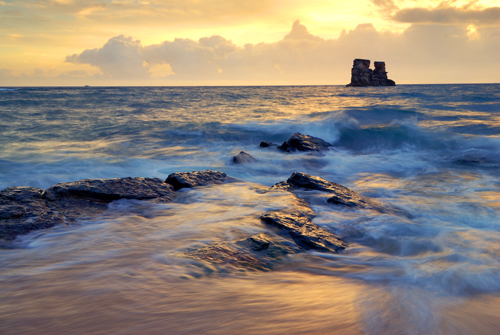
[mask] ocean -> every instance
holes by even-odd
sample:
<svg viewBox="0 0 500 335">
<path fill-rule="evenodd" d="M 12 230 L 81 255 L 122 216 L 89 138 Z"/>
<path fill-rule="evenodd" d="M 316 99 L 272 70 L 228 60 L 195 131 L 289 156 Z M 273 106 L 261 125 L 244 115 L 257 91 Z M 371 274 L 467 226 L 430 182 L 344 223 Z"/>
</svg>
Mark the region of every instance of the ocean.
<svg viewBox="0 0 500 335">
<path fill-rule="evenodd" d="M 242 87 L 56 87 L 0 88 L 0 189 L 12 186 L 32 186 L 44 189 L 56 184 L 88 178 L 157 177 L 164 179 L 171 173 L 211 169 L 224 172 L 241 181 L 178 191 L 174 202 L 163 204 L 134 200 L 112 201 L 106 214 L 18 237 L 10 246 L 0 249 L 0 334 L 500 334 L 500 84 L 464 84 L 460 85 L 402 85 L 395 87 L 349 88 L 338 86 Z M 313 222 L 345 239 L 350 246 L 339 254 L 311 251 L 290 255 L 271 272 L 193 260 L 186 256 L 186 251 L 219 243 L 230 243 L 253 234 L 270 231 L 258 218 L 267 212 L 293 207 L 293 195 L 287 191 L 264 192 L 271 186 L 300 171 L 339 183 L 363 195 L 409 211 L 411 218 L 331 205 L 320 191 L 297 192 L 315 213 Z M 283 153 L 271 148 L 259 148 L 261 140 L 282 144 L 295 132 L 318 137 L 334 145 L 324 154 Z M 230 160 L 242 150 L 256 158 L 257 163 L 234 165 Z"/>
</svg>

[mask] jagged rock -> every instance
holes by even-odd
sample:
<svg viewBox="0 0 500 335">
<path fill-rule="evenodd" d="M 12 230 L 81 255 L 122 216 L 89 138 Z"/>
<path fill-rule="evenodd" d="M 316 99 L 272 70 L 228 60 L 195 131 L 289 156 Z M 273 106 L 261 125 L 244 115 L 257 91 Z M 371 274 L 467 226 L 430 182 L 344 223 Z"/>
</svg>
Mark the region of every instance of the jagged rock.
<svg viewBox="0 0 500 335">
<path fill-rule="evenodd" d="M 291 137 L 280 146 L 277 148 L 285 152 L 302 151 L 320 151 L 329 150 L 329 148 L 333 146 L 329 143 L 319 138 L 307 135 L 302 134 L 297 132 L 292 135 Z"/>
<path fill-rule="evenodd" d="M 412 216 L 405 211 L 391 205 L 382 203 L 378 201 L 365 197 L 350 189 L 344 186 L 324 179 L 320 177 L 310 175 L 300 172 L 294 172 L 286 182 L 282 182 L 275 185 L 273 187 L 292 191 L 298 187 L 312 190 L 316 190 L 324 192 L 333 193 L 334 195 L 326 200 L 329 203 L 365 209 L 371 209 L 383 213 L 401 215 L 408 217 Z"/>
<path fill-rule="evenodd" d="M 259 146 L 263 148 L 272 147 L 278 147 L 278 145 L 271 142 L 266 141 L 262 141 Z"/>
<path fill-rule="evenodd" d="M 262 215 L 261 220 L 265 223 L 280 228 L 292 237 L 296 243 L 298 245 L 306 250 L 312 249 L 316 250 L 336 253 L 346 248 L 347 247 L 347 243 L 329 231 L 318 226 L 310 221 L 310 217 L 288 213 L 278 212 Z"/>
<path fill-rule="evenodd" d="M 250 155 L 243 151 L 240 152 L 240 153 L 232 158 L 232 163 L 235 164 L 243 164 L 256 162 L 256 159 Z"/>
<path fill-rule="evenodd" d="M 252 270 L 266 271 L 271 270 L 283 262 L 283 258 L 287 255 L 302 252 L 302 250 L 294 244 L 285 240 L 280 237 L 262 233 L 245 239 L 239 240 L 234 243 L 220 243 L 194 250 L 188 251 L 185 255 L 191 258 L 225 266 L 229 266 L 237 268 L 244 268 Z"/>
<path fill-rule="evenodd" d="M 376 86 L 396 86 L 395 82 L 387 77 L 385 62 L 374 62 L 375 69 L 373 70 L 370 69 L 370 60 L 360 59 L 355 59 L 353 62 L 353 67 L 351 71 L 351 83 L 345 86 L 349 87 Z"/>
<path fill-rule="evenodd" d="M 176 191 L 183 188 L 191 188 L 199 186 L 205 186 L 215 184 L 221 184 L 227 180 L 228 180 L 226 173 L 215 171 L 209 170 L 204 171 L 184 172 L 174 173 L 170 174 L 166 179 L 166 183 L 171 184 Z"/>
<path fill-rule="evenodd" d="M 174 190 L 172 186 L 157 178 L 127 177 L 129 178 L 95 179 L 86 179 L 74 182 L 60 183 L 45 190 L 42 196 L 46 199 L 54 201 L 59 199 L 68 198 L 84 199 L 96 202 L 109 202 L 121 199 L 145 199 L 162 198 L 167 202 L 173 199 Z"/>
</svg>

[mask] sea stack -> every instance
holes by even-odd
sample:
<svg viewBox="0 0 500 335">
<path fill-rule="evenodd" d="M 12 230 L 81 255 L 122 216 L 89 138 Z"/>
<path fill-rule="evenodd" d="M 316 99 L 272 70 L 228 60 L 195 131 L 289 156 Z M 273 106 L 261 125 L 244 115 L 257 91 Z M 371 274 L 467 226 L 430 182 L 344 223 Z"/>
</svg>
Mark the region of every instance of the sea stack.
<svg viewBox="0 0 500 335">
<path fill-rule="evenodd" d="M 378 61 L 374 62 L 374 70 L 370 69 L 370 60 L 362 59 L 354 59 L 353 63 L 353 67 L 351 71 L 351 83 L 345 86 L 349 87 L 380 86 L 396 86 L 395 82 L 387 77 L 385 62 Z"/>
</svg>

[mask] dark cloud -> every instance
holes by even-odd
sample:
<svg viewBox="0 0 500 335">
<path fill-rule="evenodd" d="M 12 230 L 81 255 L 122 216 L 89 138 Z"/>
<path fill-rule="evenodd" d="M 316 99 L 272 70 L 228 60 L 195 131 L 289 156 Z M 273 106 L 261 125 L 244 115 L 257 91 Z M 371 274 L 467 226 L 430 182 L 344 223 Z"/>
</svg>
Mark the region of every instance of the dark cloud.
<svg viewBox="0 0 500 335">
<path fill-rule="evenodd" d="M 500 24 L 500 7 L 491 7 L 483 9 L 472 9 L 470 8 L 473 3 L 469 3 L 465 6 L 460 8 L 454 7 L 439 7 L 434 9 L 418 8 L 410 8 L 399 10 L 391 16 L 393 20 L 404 23 L 415 23 L 438 24 L 472 24 L 481 25 Z"/>
</svg>

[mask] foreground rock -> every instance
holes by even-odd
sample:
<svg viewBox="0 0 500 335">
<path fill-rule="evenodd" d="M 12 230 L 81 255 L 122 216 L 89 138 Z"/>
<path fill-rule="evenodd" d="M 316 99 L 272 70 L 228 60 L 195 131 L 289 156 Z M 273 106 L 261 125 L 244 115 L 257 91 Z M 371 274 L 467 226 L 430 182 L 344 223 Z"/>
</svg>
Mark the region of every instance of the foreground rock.
<svg viewBox="0 0 500 335">
<path fill-rule="evenodd" d="M 319 138 L 303 134 L 296 132 L 286 141 L 280 146 L 278 148 L 279 150 L 287 152 L 302 151 L 302 152 L 309 151 L 316 151 L 316 152 L 329 150 L 329 148 L 333 146 L 329 143 Z"/>
<path fill-rule="evenodd" d="M 243 268 L 252 270 L 263 271 L 273 270 L 282 263 L 286 255 L 302 252 L 302 250 L 293 243 L 277 236 L 262 233 L 245 239 L 239 240 L 233 243 L 221 243 L 186 252 L 186 256 L 215 264 L 237 268 Z"/>
<path fill-rule="evenodd" d="M 243 151 L 241 151 L 238 155 L 234 156 L 231 161 L 232 161 L 233 164 L 245 164 L 252 163 L 256 162 L 256 159 L 254 157 Z"/>
<path fill-rule="evenodd" d="M 371 209 L 381 213 L 401 215 L 408 217 L 412 216 L 405 211 L 391 205 L 382 203 L 372 199 L 363 196 L 342 185 L 326 180 L 320 177 L 310 175 L 300 172 L 294 172 L 286 182 L 281 182 L 274 185 L 271 189 L 280 189 L 288 191 L 292 191 L 297 188 L 301 188 L 320 191 L 334 194 L 333 196 L 327 199 L 327 202 L 334 204 L 364 209 Z"/>
<path fill-rule="evenodd" d="M 80 218 L 96 216 L 106 211 L 108 202 L 120 199 L 145 199 L 160 202 L 167 202 L 172 201 L 174 194 L 173 187 L 158 178 L 117 178 L 113 179 L 88 179 L 75 182 L 61 183 L 51 187 L 44 191 L 40 189 L 31 187 L 10 187 L 0 191 L 0 239 L 8 241 L 12 240 L 17 236 L 36 230 L 49 228 L 59 224 L 71 223 Z"/>
<path fill-rule="evenodd" d="M 18 235 L 25 234 L 38 229 L 49 228 L 64 222 L 61 213 L 54 212 L 50 207 L 46 205 L 45 201 L 42 197 L 42 190 L 37 188 L 29 187 L 8 187 L 0 192 L 0 239 L 9 241 L 14 239 Z"/>
<path fill-rule="evenodd" d="M 75 182 L 64 183 L 60 183 L 47 189 L 43 194 L 43 198 L 54 201 L 69 198 L 83 199 L 96 202 L 109 202 L 121 199 L 161 199 L 165 202 L 172 201 L 174 193 L 173 187 L 158 178 L 143 178 L 139 177 L 133 178 L 130 177 L 126 178 L 100 179 L 86 179 Z"/>
<path fill-rule="evenodd" d="M 373 70 L 370 69 L 370 60 L 360 59 L 355 59 L 353 62 L 353 67 L 351 71 L 351 83 L 348 84 L 347 87 L 379 86 L 396 86 L 395 82 L 387 77 L 385 62 L 374 62 L 375 69 Z"/>
<path fill-rule="evenodd" d="M 289 213 L 275 212 L 261 216 L 261 220 L 266 224 L 277 227 L 291 236 L 297 245 L 306 250 L 312 249 L 324 252 L 329 252 L 336 253 L 346 248 L 347 247 L 347 243 L 329 231 L 322 228 L 311 222 L 309 217 Z"/>
<path fill-rule="evenodd" d="M 172 185 L 176 191 L 183 188 L 192 188 L 200 186 L 205 186 L 215 184 L 221 184 L 228 180 L 226 173 L 215 171 L 209 170 L 204 171 L 185 172 L 177 173 L 171 173 L 167 178 L 165 182 Z M 228 179 L 235 180 L 230 178 Z"/>
</svg>

